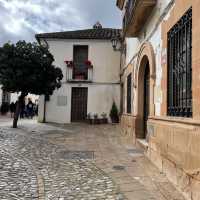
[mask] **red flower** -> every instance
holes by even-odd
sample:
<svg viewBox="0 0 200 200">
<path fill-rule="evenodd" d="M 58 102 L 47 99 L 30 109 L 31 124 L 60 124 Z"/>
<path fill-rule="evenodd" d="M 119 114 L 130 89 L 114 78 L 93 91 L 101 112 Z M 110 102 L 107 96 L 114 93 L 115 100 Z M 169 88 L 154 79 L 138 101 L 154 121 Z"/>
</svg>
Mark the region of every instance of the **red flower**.
<svg viewBox="0 0 200 200">
<path fill-rule="evenodd" d="M 91 61 L 87 60 L 85 61 L 85 65 L 90 66 L 92 65 Z"/>
<path fill-rule="evenodd" d="M 93 66 L 90 60 L 86 60 L 85 63 L 85 64 L 87 67 L 88 68 L 93 68 Z"/>
<path fill-rule="evenodd" d="M 73 67 L 74 65 L 73 61 L 71 61 L 65 60 L 64 62 L 66 63 L 67 67 Z"/>
</svg>

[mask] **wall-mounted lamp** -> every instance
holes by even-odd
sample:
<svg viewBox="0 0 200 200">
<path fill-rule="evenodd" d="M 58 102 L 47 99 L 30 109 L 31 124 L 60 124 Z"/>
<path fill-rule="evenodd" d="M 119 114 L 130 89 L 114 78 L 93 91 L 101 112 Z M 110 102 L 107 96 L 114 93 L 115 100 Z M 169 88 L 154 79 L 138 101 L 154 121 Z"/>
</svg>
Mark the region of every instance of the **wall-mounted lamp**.
<svg viewBox="0 0 200 200">
<path fill-rule="evenodd" d="M 44 39 L 40 42 L 43 47 L 48 49 L 49 47 L 48 42 Z"/>
<path fill-rule="evenodd" d="M 111 39 L 112 45 L 114 51 L 120 51 L 121 52 L 123 50 L 121 40 L 119 37 L 116 37 Z"/>
</svg>

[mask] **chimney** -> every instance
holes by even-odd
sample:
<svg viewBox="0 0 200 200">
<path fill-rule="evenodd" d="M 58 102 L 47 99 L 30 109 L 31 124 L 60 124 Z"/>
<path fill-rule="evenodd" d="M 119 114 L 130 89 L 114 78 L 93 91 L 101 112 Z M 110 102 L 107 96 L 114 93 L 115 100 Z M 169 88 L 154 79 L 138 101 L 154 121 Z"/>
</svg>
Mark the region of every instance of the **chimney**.
<svg viewBox="0 0 200 200">
<path fill-rule="evenodd" d="M 93 25 L 93 29 L 102 29 L 103 28 L 100 22 L 98 21 Z"/>
</svg>

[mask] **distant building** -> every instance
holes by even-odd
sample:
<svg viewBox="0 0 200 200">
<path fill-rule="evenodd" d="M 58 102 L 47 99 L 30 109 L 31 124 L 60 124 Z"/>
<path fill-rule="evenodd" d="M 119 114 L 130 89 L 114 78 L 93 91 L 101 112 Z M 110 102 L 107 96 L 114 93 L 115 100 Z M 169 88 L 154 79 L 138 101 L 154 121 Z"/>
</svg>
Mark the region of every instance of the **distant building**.
<svg viewBox="0 0 200 200">
<path fill-rule="evenodd" d="M 199 177 L 200 161 L 200 77 L 200 22 L 199 17 L 200 1 L 196 0 L 117 0 L 117 6 L 122 10 L 123 16 L 123 47 L 127 50 L 122 53 L 123 60 L 121 80 L 122 102 L 123 113 L 121 123 L 124 133 L 136 143 L 145 148 L 147 156 L 154 162 L 184 194 L 190 200 L 200 200 L 200 181 Z"/>
<path fill-rule="evenodd" d="M 62 86 L 59 90 L 55 90 L 53 94 L 46 102 L 46 122 L 67 123 L 79 121 L 85 121 L 89 112 L 92 116 L 97 113 L 100 118 L 102 113 L 106 113 L 108 117 L 114 100 L 119 109 L 120 101 L 120 53 L 113 50 L 111 40 L 114 37 L 120 37 L 121 30 L 116 29 L 106 28 L 102 28 L 101 24 L 97 22 L 92 29 L 73 31 L 51 33 L 37 34 L 36 37 L 39 43 L 48 45 L 50 51 L 53 55 L 55 60 L 55 65 L 61 68 L 64 76 L 62 82 Z M 39 101 L 39 121 L 42 121 L 44 116 L 44 96 L 40 96 Z"/>
<path fill-rule="evenodd" d="M 4 91 L 1 89 L 0 90 L 0 105 L 1 107 L 2 103 L 6 103 L 11 104 L 9 103 L 13 102 L 15 103 L 18 99 L 19 94 L 15 93 L 12 93 Z M 28 98 L 30 98 L 33 102 L 34 103 L 38 101 L 39 96 L 37 95 L 28 94 L 26 98 L 25 97 L 26 102 L 28 102 Z"/>
</svg>

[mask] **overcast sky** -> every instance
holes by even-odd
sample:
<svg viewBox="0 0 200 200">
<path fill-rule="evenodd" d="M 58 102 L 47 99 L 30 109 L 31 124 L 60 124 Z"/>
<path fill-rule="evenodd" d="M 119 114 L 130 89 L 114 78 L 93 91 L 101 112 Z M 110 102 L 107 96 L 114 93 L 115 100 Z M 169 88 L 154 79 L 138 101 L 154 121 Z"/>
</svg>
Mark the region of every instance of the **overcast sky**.
<svg viewBox="0 0 200 200">
<path fill-rule="evenodd" d="M 121 19 L 120 12 L 116 6 L 116 0 L 0 0 L 0 45 L 8 41 L 17 42 L 15 41 L 22 40 L 33 41 L 35 33 L 47 32 L 62 31 L 77 29 L 91 28 L 96 21 L 100 21 L 103 27 L 110 27 L 121 28 Z"/>
</svg>

